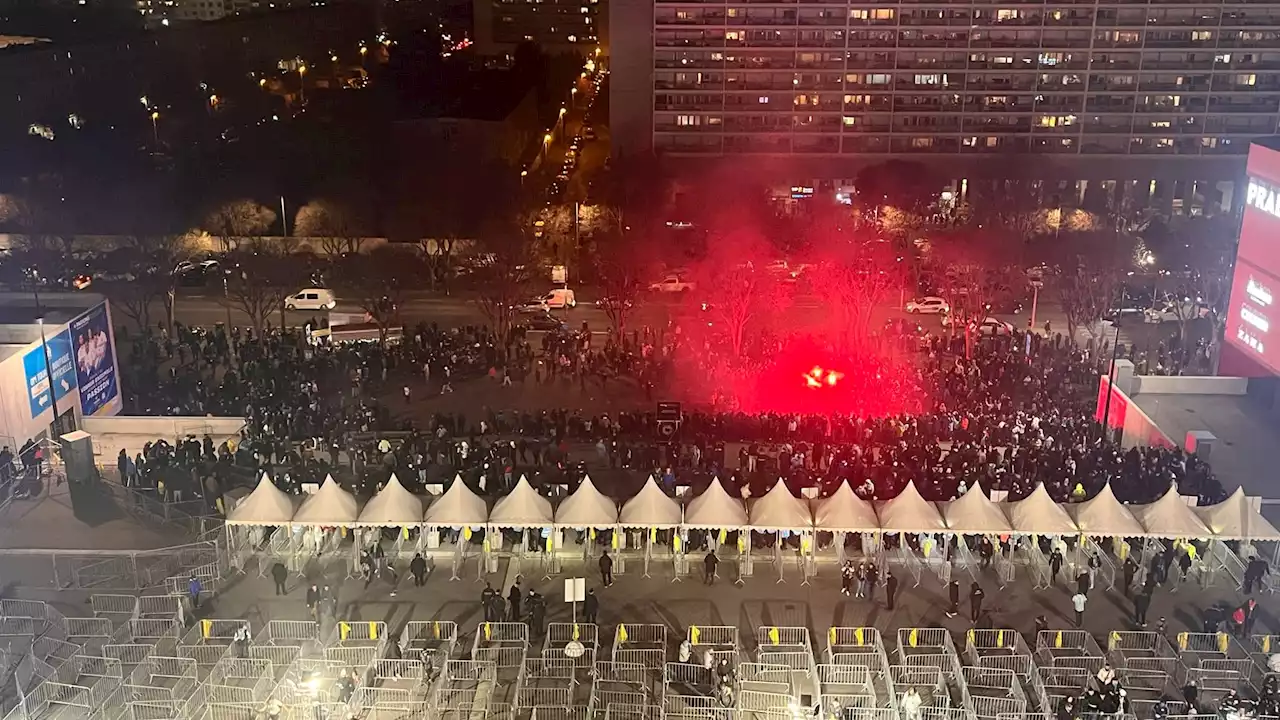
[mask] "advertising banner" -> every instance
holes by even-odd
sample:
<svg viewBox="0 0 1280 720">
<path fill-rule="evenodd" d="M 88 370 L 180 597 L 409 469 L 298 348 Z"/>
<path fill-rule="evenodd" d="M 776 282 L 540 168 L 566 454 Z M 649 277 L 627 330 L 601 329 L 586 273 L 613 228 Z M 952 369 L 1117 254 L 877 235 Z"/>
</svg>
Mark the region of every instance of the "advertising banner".
<svg viewBox="0 0 1280 720">
<path fill-rule="evenodd" d="M 72 321 L 69 326 L 75 362 L 75 370 L 78 381 L 81 406 L 83 417 L 109 413 L 113 402 L 119 395 L 113 350 L 110 322 L 106 303 L 97 306 Z"/>
<path fill-rule="evenodd" d="M 72 346 L 69 333 L 65 330 L 57 334 L 46 338 L 49 363 L 53 365 L 52 384 L 46 367 L 45 348 L 38 344 L 24 355 L 23 361 L 31 413 L 33 419 L 51 407 L 53 399 L 61 401 L 77 387 L 78 381 L 72 356 Z M 52 386 L 53 396 L 49 395 Z"/>
</svg>

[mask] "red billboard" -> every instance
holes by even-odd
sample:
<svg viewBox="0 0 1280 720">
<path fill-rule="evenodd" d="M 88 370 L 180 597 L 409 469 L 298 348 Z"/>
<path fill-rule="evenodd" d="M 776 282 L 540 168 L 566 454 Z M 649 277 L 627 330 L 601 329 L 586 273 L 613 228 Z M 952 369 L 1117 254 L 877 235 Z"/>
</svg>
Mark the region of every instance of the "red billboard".
<svg viewBox="0 0 1280 720">
<path fill-rule="evenodd" d="M 1272 322 L 1280 323 L 1280 307 L 1274 306 L 1275 298 L 1280 292 L 1280 151 L 1253 143 L 1248 160 L 1245 206 L 1229 304 L 1225 340 L 1247 357 L 1258 362 L 1275 374 L 1280 374 L 1280 329 L 1274 336 L 1270 332 Z"/>
</svg>

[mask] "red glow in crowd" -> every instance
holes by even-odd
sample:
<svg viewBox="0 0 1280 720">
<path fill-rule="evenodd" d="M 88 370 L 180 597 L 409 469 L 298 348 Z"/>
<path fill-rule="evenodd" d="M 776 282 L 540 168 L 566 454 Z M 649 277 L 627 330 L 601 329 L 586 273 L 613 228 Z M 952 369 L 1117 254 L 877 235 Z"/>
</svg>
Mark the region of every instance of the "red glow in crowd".
<svg viewBox="0 0 1280 720">
<path fill-rule="evenodd" d="M 730 408 L 750 413 L 848 414 L 877 417 L 921 412 L 924 405 L 924 394 L 916 382 L 917 374 L 908 360 L 870 350 L 844 355 L 828 349 L 820 339 L 808 336 L 786 339 L 761 366 L 733 371 L 722 368 L 713 373 L 722 409 Z"/>
<path fill-rule="evenodd" d="M 803 376 L 806 386 L 812 389 L 819 389 L 825 386 L 835 387 L 845 374 L 832 370 L 825 370 L 820 366 L 815 365 L 810 371 Z"/>
</svg>

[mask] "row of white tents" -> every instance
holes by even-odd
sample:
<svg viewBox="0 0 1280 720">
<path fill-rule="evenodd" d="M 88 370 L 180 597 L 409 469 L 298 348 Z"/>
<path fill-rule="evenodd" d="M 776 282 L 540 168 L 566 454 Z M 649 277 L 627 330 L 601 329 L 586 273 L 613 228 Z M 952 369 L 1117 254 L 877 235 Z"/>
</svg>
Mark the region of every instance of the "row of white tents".
<svg viewBox="0 0 1280 720">
<path fill-rule="evenodd" d="M 811 500 L 794 497 L 781 480 L 763 497 L 745 502 L 731 496 L 716 478 L 705 491 L 683 504 L 664 493 L 651 475 L 638 494 L 621 505 L 599 491 L 589 477 L 555 508 L 522 477 L 510 493 L 497 500 L 492 509 L 458 477 L 441 496 L 424 499 L 409 492 L 394 475 L 362 509 L 356 499 L 329 476 L 315 493 L 299 499 L 285 494 L 264 474 L 255 490 L 234 506 L 227 520 L 230 525 L 312 527 L 386 527 L 609 528 L 613 527 L 711 529 L 749 528 L 756 531 L 925 533 L 1123 537 L 1280 541 L 1280 531 L 1263 517 L 1240 489 L 1222 504 L 1191 508 L 1173 488 L 1156 502 L 1145 505 L 1122 505 L 1108 486 L 1088 501 L 1065 505 L 1055 503 L 1041 485 L 1024 500 L 995 503 L 976 487 L 954 502 L 925 501 L 912 482 L 896 497 L 876 504 L 856 496 L 845 482 L 829 497 Z"/>
</svg>

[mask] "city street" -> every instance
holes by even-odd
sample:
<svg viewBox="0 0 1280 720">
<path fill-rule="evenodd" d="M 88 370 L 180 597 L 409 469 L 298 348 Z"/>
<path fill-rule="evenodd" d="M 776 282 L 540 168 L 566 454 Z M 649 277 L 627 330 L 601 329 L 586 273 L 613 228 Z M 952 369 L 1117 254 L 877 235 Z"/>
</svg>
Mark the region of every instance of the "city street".
<svg viewBox="0 0 1280 720">
<path fill-rule="evenodd" d="M 403 303 L 402 316 L 406 324 L 437 323 L 443 327 L 485 324 L 486 320 L 470 293 L 463 293 L 449 297 L 413 294 Z M 227 309 L 220 296 L 179 294 L 176 309 L 176 320 L 189 325 L 208 326 L 227 322 Z M 631 328 L 663 326 L 667 320 L 697 310 L 687 308 L 679 299 L 654 294 L 647 296 L 627 321 Z M 595 296 L 589 288 L 578 291 L 579 305 L 571 310 L 552 312 L 577 330 L 585 321 L 593 331 L 608 331 L 610 324 L 605 314 L 588 299 Z M 824 306 L 813 296 L 798 296 L 783 318 L 783 326 L 798 330 L 818 326 L 827 319 Z M 1120 340 L 1126 344 L 1138 342 L 1139 348 L 1153 347 L 1161 338 L 1177 331 L 1176 323 L 1157 325 L 1135 322 L 1124 323 L 1120 331 Z M 872 327 L 879 327 L 891 319 L 910 317 L 931 334 L 945 332 L 937 315 L 909 315 L 895 304 L 878 308 L 872 319 Z M 1067 325 L 1060 304 L 1042 297 L 1037 309 L 1036 330 L 1042 332 L 1046 321 L 1053 332 L 1065 332 Z M 316 312 L 285 312 L 285 319 L 290 326 L 299 327 L 312 320 L 317 320 L 324 314 Z M 996 314 L 997 318 L 1011 323 L 1016 327 L 1026 327 L 1030 303 L 1024 303 L 1028 308 L 1018 315 Z M 231 323 L 241 325 L 249 323 L 244 313 L 231 307 Z M 359 308 L 339 298 L 338 312 L 360 312 Z M 116 324 L 128 324 L 128 319 L 115 312 Z M 1087 332 L 1080 330 L 1078 339 L 1082 344 L 1088 338 Z M 279 323 L 279 317 L 273 314 L 272 323 Z M 1113 334 L 1106 331 L 1107 339 Z"/>
</svg>

